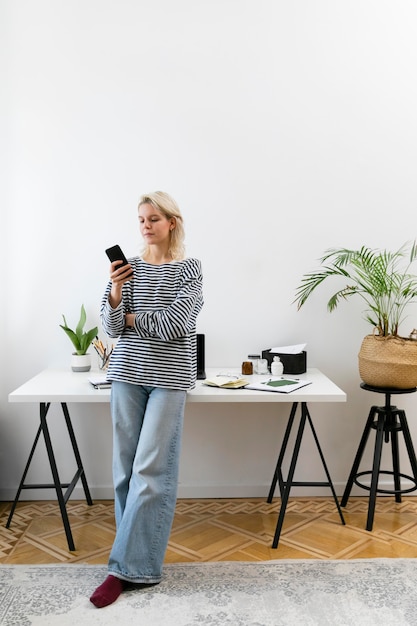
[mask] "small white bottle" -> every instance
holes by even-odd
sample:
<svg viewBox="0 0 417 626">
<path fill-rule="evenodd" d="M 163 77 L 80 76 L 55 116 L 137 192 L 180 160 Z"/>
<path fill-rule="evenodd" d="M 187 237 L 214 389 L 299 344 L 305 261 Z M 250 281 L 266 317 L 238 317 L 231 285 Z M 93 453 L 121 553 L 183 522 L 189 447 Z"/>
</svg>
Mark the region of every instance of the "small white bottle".
<svg viewBox="0 0 417 626">
<path fill-rule="evenodd" d="M 279 376 L 283 374 L 283 364 L 278 356 L 274 356 L 271 365 L 271 374 L 275 376 Z"/>
</svg>

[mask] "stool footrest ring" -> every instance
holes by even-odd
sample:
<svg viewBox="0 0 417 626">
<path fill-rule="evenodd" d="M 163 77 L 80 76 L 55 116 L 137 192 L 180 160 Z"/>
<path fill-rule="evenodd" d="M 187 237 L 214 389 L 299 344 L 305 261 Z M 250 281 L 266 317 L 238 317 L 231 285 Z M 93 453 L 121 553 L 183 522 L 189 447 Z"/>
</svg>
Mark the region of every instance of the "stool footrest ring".
<svg viewBox="0 0 417 626">
<path fill-rule="evenodd" d="M 417 482 L 414 477 L 401 473 L 397 475 L 401 478 L 410 480 L 415 485 L 411 487 L 403 489 L 389 489 L 377 488 L 375 492 L 393 495 L 391 494 L 402 494 L 409 493 L 417 489 Z M 371 487 L 362 483 L 358 479 L 359 477 L 368 475 L 372 475 L 372 470 L 367 470 L 369 471 L 364 471 L 357 474 L 354 479 L 354 483 L 358 486 L 368 491 L 371 491 Z M 381 470 L 378 474 L 382 474 L 394 476 L 394 471 L 385 471 Z"/>
</svg>

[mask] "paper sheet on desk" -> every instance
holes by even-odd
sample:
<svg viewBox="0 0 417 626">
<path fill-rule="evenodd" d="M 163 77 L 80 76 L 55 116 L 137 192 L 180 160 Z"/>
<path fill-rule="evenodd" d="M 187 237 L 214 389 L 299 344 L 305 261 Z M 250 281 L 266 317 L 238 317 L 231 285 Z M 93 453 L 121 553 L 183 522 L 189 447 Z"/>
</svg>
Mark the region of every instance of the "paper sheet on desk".
<svg viewBox="0 0 417 626">
<path fill-rule="evenodd" d="M 298 354 L 304 351 L 306 347 L 306 344 L 295 344 L 297 345 L 292 345 L 279 347 L 275 347 L 270 349 L 270 353 L 292 354 Z"/>
<path fill-rule="evenodd" d="M 279 377 L 275 378 L 271 377 L 271 378 L 246 385 L 245 389 L 249 389 L 261 391 L 284 393 L 290 393 L 303 387 L 311 384 L 311 381 L 306 380 L 294 379 L 287 377 Z"/>
</svg>

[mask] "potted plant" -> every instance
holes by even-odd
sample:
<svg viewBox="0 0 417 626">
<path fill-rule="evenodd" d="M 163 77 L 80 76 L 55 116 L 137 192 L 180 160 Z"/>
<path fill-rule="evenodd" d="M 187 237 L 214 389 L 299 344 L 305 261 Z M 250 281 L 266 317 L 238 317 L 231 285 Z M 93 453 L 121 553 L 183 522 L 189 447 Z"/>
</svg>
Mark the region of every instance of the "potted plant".
<svg viewBox="0 0 417 626">
<path fill-rule="evenodd" d="M 87 353 L 88 349 L 98 332 L 97 326 L 85 332 L 84 329 L 86 322 L 86 312 L 83 304 L 82 306 L 79 321 L 74 331 L 68 327 L 65 316 L 63 315 L 64 324 L 60 326 L 66 333 L 70 339 L 76 351 L 72 354 L 71 366 L 73 371 L 89 371 L 91 368 L 91 355 Z"/>
<path fill-rule="evenodd" d="M 413 329 L 408 338 L 399 337 L 399 329 L 406 316 L 406 309 L 417 297 L 417 276 L 409 272 L 410 268 L 417 258 L 417 245 L 415 242 L 404 244 L 398 251 L 374 250 L 364 246 L 357 250 L 338 248 L 327 250 L 320 259 L 321 269 L 304 275 L 296 292 L 295 302 L 300 310 L 315 289 L 328 278 L 338 278 L 343 284 L 330 298 L 327 304 L 328 311 L 334 311 L 341 301 L 356 295 L 362 298 L 366 305 L 365 318 L 373 328 L 373 333 L 364 337 L 359 354 L 359 373 L 364 382 L 373 386 L 399 388 L 411 388 L 417 386 L 417 348 L 416 333 Z"/>
</svg>

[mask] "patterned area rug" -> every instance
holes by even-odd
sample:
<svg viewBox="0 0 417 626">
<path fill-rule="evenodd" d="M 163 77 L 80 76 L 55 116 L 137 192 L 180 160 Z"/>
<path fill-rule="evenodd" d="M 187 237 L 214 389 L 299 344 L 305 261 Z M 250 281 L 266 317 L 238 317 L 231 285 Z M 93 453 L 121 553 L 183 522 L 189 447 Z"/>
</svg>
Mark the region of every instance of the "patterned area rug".
<svg viewBox="0 0 417 626">
<path fill-rule="evenodd" d="M 417 559 L 375 559 L 346 561 L 274 561 L 255 563 L 229 562 L 210 563 L 170 564 L 165 566 L 163 582 L 155 586 L 127 591 L 110 607 L 96 609 L 88 600 L 89 596 L 106 575 L 106 567 L 76 564 L 36 566 L 10 565 L 0 566 L 0 623 L 9 626 L 48 625 L 151 626 L 372 626 L 417 625 Z"/>
</svg>

